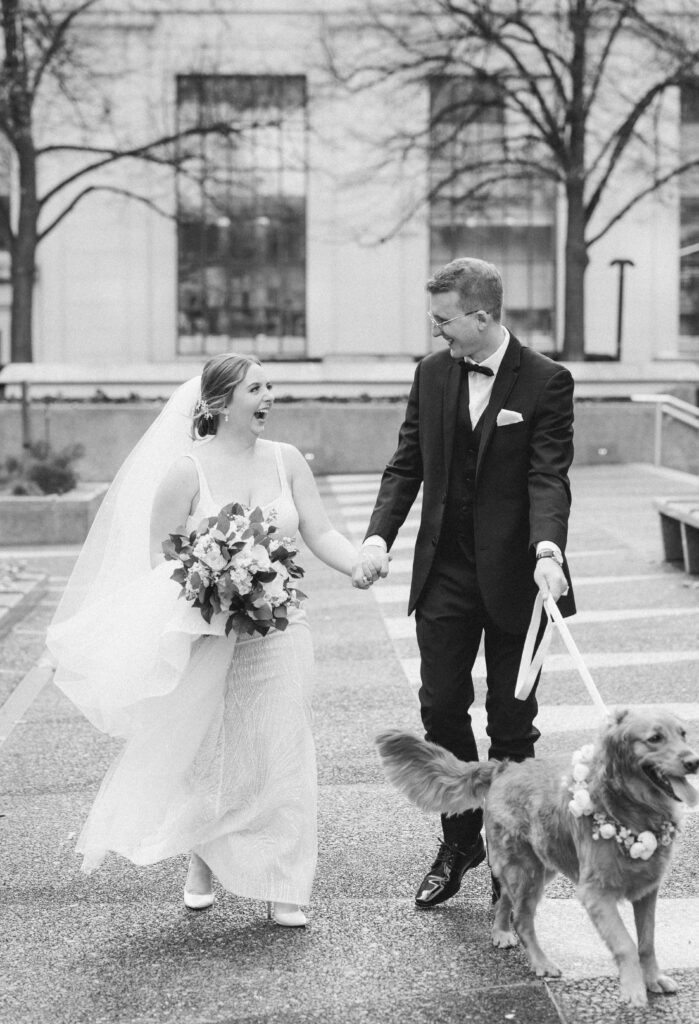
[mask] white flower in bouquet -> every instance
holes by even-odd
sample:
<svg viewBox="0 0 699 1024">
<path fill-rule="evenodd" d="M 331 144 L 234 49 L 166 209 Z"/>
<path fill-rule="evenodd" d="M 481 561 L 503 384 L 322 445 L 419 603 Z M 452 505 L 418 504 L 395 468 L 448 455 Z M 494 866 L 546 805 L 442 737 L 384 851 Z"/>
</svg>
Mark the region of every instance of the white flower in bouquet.
<svg viewBox="0 0 699 1024">
<path fill-rule="evenodd" d="M 266 600 L 270 603 L 273 608 L 282 606 L 288 601 L 288 593 L 286 587 L 286 581 L 278 572 L 277 577 L 265 585 L 265 594 Z"/>
<path fill-rule="evenodd" d="M 219 545 L 214 538 L 204 535 L 196 543 L 193 548 L 192 553 L 195 558 L 205 566 L 217 571 L 223 570 L 226 566 L 226 560 L 223 556 Z"/>
<path fill-rule="evenodd" d="M 251 572 L 260 571 L 267 572 L 272 565 L 269 553 L 265 547 L 258 543 L 254 545 L 248 554 L 246 562 L 246 566 Z"/>
<path fill-rule="evenodd" d="M 231 581 L 241 595 L 249 593 L 252 589 L 252 582 L 249 573 L 243 569 L 237 568 L 233 568 L 229 570 L 228 575 Z"/>
</svg>

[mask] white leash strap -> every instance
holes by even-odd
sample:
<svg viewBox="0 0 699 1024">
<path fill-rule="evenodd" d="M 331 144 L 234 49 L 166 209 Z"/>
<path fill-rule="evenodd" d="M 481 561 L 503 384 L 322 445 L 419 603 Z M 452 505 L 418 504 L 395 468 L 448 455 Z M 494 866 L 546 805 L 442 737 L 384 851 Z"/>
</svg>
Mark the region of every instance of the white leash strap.
<svg viewBox="0 0 699 1024">
<path fill-rule="evenodd" d="M 515 698 L 523 700 L 529 696 L 550 645 L 555 624 L 566 646 L 594 704 L 606 715 L 608 710 L 598 690 L 565 622 L 553 598 L 549 596 L 544 600 L 540 591 L 536 598 L 524 646 L 515 689 Z M 541 619 L 542 607 L 546 612 L 548 620 L 539 648 L 532 659 L 532 654 Z"/>
<path fill-rule="evenodd" d="M 553 632 L 551 617 L 546 607 L 547 623 L 535 656 L 533 656 L 535 641 L 539 629 L 543 607 L 543 594 L 538 590 L 535 601 L 522 653 L 515 689 L 515 698 L 525 700 L 529 695 L 533 687 L 551 643 Z"/>
</svg>

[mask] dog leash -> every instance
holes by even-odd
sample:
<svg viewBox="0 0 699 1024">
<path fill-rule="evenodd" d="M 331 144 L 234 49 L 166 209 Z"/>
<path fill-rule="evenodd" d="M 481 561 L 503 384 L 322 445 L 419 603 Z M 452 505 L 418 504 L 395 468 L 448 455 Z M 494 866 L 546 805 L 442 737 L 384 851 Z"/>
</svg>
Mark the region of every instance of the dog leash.
<svg viewBox="0 0 699 1024">
<path fill-rule="evenodd" d="M 540 590 L 536 596 L 523 650 L 515 688 L 515 697 L 523 701 L 529 696 L 550 646 L 555 626 L 558 630 L 588 691 L 593 703 L 607 715 L 608 710 L 597 687 L 553 598 L 549 594 L 545 599 Z M 534 655 L 534 648 L 541 621 L 542 610 L 546 612 L 547 623 L 539 646 Z"/>
</svg>

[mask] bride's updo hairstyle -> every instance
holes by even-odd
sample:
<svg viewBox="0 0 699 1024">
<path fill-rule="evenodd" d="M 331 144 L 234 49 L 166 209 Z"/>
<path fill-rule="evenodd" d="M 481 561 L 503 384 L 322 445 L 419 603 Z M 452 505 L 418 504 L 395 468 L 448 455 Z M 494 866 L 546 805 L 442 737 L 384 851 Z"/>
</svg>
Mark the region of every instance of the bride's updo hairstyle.
<svg viewBox="0 0 699 1024">
<path fill-rule="evenodd" d="M 203 369 L 201 377 L 201 395 L 194 408 L 192 431 L 194 439 L 217 434 L 219 419 L 225 410 L 237 385 L 243 381 L 252 365 L 262 365 L 255 356 L 244 356 L 230 353 L 215 356 L 208 360 Z"/>
</svg>

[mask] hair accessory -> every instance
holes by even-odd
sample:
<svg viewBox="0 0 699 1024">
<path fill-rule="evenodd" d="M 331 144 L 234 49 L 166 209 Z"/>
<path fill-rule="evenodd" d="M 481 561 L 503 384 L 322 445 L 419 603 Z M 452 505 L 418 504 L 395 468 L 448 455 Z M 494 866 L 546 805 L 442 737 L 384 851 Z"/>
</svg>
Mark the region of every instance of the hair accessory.
<svg viewBox="0 0 699 1024">
<path fill-rule="evenodd" d="M 213 414 L 206 400 L 200 399 L 198 404 L 199 410 L 204 419 L 213 419 Z"/>
</svg>

